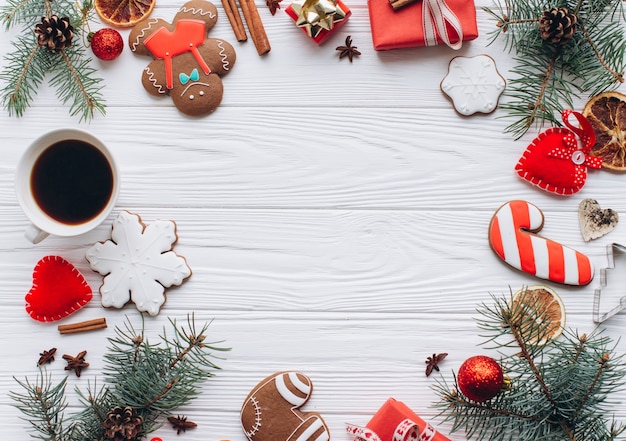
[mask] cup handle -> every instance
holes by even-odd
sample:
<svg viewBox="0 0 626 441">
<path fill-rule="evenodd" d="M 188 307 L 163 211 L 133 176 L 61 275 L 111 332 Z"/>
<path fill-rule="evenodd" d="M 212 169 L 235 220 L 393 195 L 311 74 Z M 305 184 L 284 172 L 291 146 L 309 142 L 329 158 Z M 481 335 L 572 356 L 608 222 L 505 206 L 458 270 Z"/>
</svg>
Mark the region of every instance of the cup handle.
<svg viewBox="0 0 626 441">
<path fill-rule="evenodd" d="M 38 243 L 45 239 L 49 234 L 37 227 L 33 224 L 30 224 L 27 228 L 25 232 L 25 237 L 34 244 Z"/>
</svg>

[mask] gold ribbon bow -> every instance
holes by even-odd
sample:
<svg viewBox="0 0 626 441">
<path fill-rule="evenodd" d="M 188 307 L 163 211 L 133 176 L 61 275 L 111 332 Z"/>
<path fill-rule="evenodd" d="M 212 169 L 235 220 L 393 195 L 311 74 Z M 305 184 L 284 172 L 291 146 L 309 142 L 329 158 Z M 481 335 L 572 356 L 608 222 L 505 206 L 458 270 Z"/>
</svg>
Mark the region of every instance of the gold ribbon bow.
<svg viewBox="0 0 626 441">
<path fill-rule="evenodd" d="M 335 22 L 345 19 L 345 13 L 337 3 L 337 0 L 295 0 L 291 6 L 297 16 L 296 21 L 296 25 L 300 27 L 304 27 L 310 37 L 315 38 L 324 30 L 328 31 L 332 30 Z"/>
</svg>

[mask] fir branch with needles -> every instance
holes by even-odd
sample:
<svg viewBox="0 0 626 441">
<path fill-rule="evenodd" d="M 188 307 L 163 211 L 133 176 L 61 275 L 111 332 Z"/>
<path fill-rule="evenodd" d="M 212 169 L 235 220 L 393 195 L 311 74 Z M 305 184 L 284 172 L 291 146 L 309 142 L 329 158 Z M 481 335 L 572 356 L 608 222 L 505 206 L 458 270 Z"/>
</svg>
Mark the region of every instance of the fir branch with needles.
<svg viewBox="0 0 626 441">
<path fill-rule="evenodd" d="M 109 346 L 104 358 L 103 383 L 101 387 L 90 383 L 86 391 L 76 390 L 83 408 L 80 412 L 69 416 L 64 415 L 67 405 L 65 394 L 66 378 L 54 386 L 51 377 L 41 374 L 34 383 L 29 380 L 17 381 L 23 391 L 10 394 L 16 405 L 37 433 L 32 437 L 49 441 L 109 440 L 120 422 L 127 425 L 119 430 L 133 429 L 133 437 L 127 441 L 139 440 L 160 427 L 175 410 L 190 403 L 201 391 L 200 387 L 219 367 L 214 364 L 214 352 L 229 350 L 206 341 L 208 323 L 197 328 L 194 315 L 187 317 L 187 326 L 177 324 L 175 320 L 170 320 L 171 336 L 164 330 L 157 343 L 150 343 L 145 335 L 143 325 L 138 331 L 128 320 L 122 328 L 116 328 L 114 337 L 109 338 Z"/>
<path fill-rule="evenodd" d="M 81 122 L 91 120 L 97 112 L 105 115 L 105 105 L 102 94 L 102 79 L 97 76 L 97 71 L 92 65 L 84 44 L 74 35 L 70 45 L 52 50 L 39 44 L 37 36 L 34 30 L 37 22 L 54 17 L 67 17 L 72 27 L 73 34 L 79 34 L 85 40 L 86 27 L 93 12 L 92 0 L 82 0 L 81 5 L 71 0 L 8 0 L 7 4 L 0 7 L 0 20 L 7 30 L 21 24 L 23 32 L 13 40 L 14 50 L 5 56 L 6 64 L 0 74 L 0 80 L 3 84 L 0 90 L 1 101 L 10 116 L 21 116 L 33 103 L 39 88 L 46 80 L 55 88 L 58 99 L 65 104 L 69 104 L 69 114 L 78 117 Z"/>
<path fill-rule="evenodd" d="M 536 319 L 542 313 L 539 304 L 516 305 L 511 297 L 493 297 L 493 305 L 483 304 L 478 310 L 481 316 L 477 325 L 485 334 L 487 346 L 500 352 L 500 363 L 510 382 L 509 387 L 487 402 L 477 402 L 469 399 L 459 390 L 456 375 L 451 385 L 443 378 L 434 387 L 441 400 L 436 403 L 445 421 L 452 421 L 452 431 L 464 430 L 469 439 L 496 441 L 531 440 L 556 441 L 598 441 L 615 440 L 625 431 L 626 426 L 609 418 L 616 403 L 609 401 L 610 394 L 623 388 L 626 371 L 624 356 L 616 354 L 614 341 L 597 330 L 589 335 L 565 330 L 559 338 L 546 344 L 539 343 L 548 331 L 546 321 Z"/>
<path fill-rule="evenodd" d="M 509 79 L 505 97 L 501 106 L 513 121 L 505 130 L 518 138 L 535 125 L 540 128 L 547 122 L 560 126 L 558 117 L 563 109 L 572 107 L 573 97 L 594 95 L 606 89 L 615 88 L 624 82 L 626 40 L 624 36 L 624 7 L 621 1 L 607 0 L 557 0 L 548 4 L 540 0 L 498 0 L 493 8 L 482 8 L 497 21 L 495 29 L 490 32 L 490 44 L 500 38 L 509 52 L 515 52 L 515 65 L 511 71 L 513 78 Z M 552 9 L 566 11 L 575 17 L 572 35 L 556 43 L 543 39 L 540 24 L 543 14 Z"/>
</svg>

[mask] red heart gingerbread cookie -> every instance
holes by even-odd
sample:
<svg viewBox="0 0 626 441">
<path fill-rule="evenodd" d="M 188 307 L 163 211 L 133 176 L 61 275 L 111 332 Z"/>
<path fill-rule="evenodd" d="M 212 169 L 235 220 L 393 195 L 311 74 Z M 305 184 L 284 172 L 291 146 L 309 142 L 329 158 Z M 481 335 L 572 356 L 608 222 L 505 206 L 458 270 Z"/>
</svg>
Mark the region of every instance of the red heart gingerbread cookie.
<svg viewBox="0 0 626 441">
<path fill-rule="evenodd" d="M 43 322 L 59 320 L 71 314 L 81 308 L 92 299 L 92 291 L 83 276 L 71 263 L 59 256 L 44 256 L 36 265 L 33 272 L 33 283 L 31 289 L 25 296 L 26 310 L 33 319 Z"/>
<path fill-rule="evenodd" d="M 517 164 L 515 169 L 519 176 L 546 191 L 561 195 L 570 195 L 579 191 L 583 186 L 586 180 L 588 167 L 600 169 L 602 165 L 602 158 L 588 155 L 595 142 L 595 133 L 589 122 L 582 114 L 566 109 L 562 114 L 562 119 L 567 128 L 551 128 L 543 132 L 531 142 Z M 572 114 L 579 121 L 580 127 L 573 126 L 568 120 Z M 580 140 L 582 145 L 576 140 L 577 136 Z"/>
</svg>

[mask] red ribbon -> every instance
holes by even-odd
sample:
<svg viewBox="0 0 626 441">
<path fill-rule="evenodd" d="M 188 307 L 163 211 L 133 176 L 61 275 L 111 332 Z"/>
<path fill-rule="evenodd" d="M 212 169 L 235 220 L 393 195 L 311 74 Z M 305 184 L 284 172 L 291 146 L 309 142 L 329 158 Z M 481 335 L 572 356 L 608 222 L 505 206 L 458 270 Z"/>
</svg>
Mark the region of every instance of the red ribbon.
<svg viewBox="0 0 626 441">
<path fill-rule="evenodd" d="M 461 22 L 444 0 L 422 0 L 422 17 L 424 33 L 424 38 L 426 46 L 432 46 L 437 45 L 437 33 L 445 44 L 453 49 L 457 50 L 462 47 L 463 31 Z M 458 37 L 458 41 L 452 44 L 447 25 L 450 25 Z"/>
<path fill-rule="evenodd" d="M 565 145 L 554 148 L 547 156 L 566 160 L 570 160 L 576 165 L 582 165 L 593 168 L 600 169 L 603 161 L 601 157 L 590 156 L 589 154 L 596 141 L 595 131 L 587 119 L 581 113 L 567 109 L 562 112 L 562 118 L 564 123 L 573 133 L 567 134 L 563 139 Z M 579 128 L 573 125 L 568 121 L 571 114 L 575 117 L 579 124 Z M 580 139 L 582 146 L 579 146 L 574 134 Z"/>
<path fill-rule="evenodd" d="M 425 424 L 424 430 L 420 431 L 419 425 L 410 419 L 404 419 L 395 429 L 392 441 L 431 441 L 435 438 L 436 430 L 428 423 Z M 355 436 L 355 441 L 382 441 L 380 437 L 370 428 L 346 424 L 346 429 L 349 434 Z"/>
</svg>

